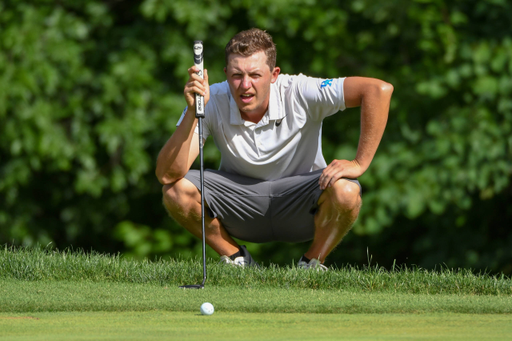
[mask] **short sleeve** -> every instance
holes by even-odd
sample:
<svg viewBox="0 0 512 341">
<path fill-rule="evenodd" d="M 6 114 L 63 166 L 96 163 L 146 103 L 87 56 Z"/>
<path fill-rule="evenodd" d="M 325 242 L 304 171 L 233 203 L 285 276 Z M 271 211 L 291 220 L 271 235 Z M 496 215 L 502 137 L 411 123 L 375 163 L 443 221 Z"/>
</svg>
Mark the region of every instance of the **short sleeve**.
<svg viewBox="0 0 512 341">
<path fill-rule="evenodd" d="M 301 74 L 296 85 L 294 94 L 305 108 L 309 117 L 316 121 L 321 120 L 338 112 L 346 109 L 344 98 L 343 86 L 345 78 L 337 78 L 327 79 L 307 77 Z"/>
</svg>

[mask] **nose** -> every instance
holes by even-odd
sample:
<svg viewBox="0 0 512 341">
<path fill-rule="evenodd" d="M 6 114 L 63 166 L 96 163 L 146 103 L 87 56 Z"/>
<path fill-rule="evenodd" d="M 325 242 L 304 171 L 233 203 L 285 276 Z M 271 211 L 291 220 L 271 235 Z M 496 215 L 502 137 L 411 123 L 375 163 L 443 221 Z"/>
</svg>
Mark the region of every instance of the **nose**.
<svg viewBox="0 0 512 341">
<path fill-rule="evenodd" d="M 251 88 L 251 84 L 250 77 L 246 75 L 243 79 L 241 85 L 243 89 L 247 89 Z"/>
</svg>

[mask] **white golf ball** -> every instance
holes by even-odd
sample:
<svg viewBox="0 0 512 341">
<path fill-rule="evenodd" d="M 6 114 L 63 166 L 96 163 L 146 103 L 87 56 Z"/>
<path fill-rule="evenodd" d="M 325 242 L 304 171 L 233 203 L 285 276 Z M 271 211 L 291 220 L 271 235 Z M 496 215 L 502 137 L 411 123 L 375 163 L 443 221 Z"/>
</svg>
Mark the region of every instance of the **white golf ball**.
<svg viewBox="0 0 512 341">
<path fill-rule="evenodd" d="M 212 315 L 214 312 L 214 307 L 211 303 L 207 302 L 206 302 L 202 304 L 200 308 L 201 314 L 206 315 Z"/>
</svg>

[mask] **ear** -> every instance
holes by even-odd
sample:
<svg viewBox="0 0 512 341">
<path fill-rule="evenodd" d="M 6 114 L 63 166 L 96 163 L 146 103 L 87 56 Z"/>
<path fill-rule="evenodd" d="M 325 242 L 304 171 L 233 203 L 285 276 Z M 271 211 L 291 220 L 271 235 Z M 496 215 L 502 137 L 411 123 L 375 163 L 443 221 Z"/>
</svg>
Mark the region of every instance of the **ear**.
<svg viewBox="0 0 512 341">
<path fill-rule="evenodd" d="M 227 69 L 225 66 L 224 69 L 223 69 L 225 74 L 227 75 Z"/>
<path fill-rule="evenodd" d="M 278 77 L 280 73 L 280 67 L 276 66 L 272 72 L 272 76 L 271 83 L 275 83 L 276 82 Z"/>
</svg>

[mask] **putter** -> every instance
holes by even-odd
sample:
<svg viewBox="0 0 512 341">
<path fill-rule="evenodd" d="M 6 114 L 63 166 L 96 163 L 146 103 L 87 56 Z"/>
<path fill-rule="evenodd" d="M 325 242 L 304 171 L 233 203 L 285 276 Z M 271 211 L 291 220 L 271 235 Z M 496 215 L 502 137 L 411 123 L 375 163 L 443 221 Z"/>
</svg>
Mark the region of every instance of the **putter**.
<svg viewBox="0 0 512 341">
<path fill-rule="evenodd" d="M 200 155 L 200 181 L 201 203 L 201 214 L 202 236 L 202 249 L 203 271 L 203 279 L 201 284 L 197 284 L 180 286 L 180 288 L 191 289 L 203 289 L 207 277 L 206 268 L 206 253 L 205 230 L 205 221 L 204 198 L 204 168 L 203 145 L 203 131 L 202 120 L 205 116 L 204 107 L 204 96 L 197 94 L 195 96 L 195 106 L 196 118 L 198 118 L 199 141 Z M 196 40 L 193 47 L 194 53 L 194 63 L 199 69 L 198 75 L 202 78 L 204 78 L 203 71 L 203 41 Z"/>
</svg>

